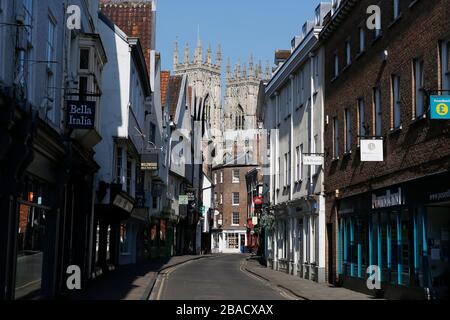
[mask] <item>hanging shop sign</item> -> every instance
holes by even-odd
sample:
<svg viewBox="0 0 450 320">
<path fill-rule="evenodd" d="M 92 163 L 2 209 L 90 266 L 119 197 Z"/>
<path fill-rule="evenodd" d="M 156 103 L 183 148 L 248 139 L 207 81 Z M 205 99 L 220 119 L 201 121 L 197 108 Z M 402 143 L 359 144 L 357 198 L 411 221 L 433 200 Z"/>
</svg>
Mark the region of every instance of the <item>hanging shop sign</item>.
<svg viewBox="0 0 450 320">
<path fill-rule="evenodd" d="M 364 139 L 366 140 L 361 140 L 361 144 L 360 148 L 361 152 L 361 161 L 364 162 L 384 162 L 383 141 L 382 139 Z"/>
<path fill-rule="evenodd" d="M 387 190 L 385 194 L 380 196 L 376 195 L 377 194 L 372 194 L 372 209 L 378 209 L 404 205 L 405 203 L 401 188 L 399 187 L 398 189 L 393 192 L 391 190 Z"/>
<path fill-rule="evenodd" d="M 319 155 L 303 155 L 303 163 L 304 165 L 315 166 L 323 166 L 324 162 L 324 157 Z"/>
<path fill-rule="evenodd" d="M 158 160 L 159 158 L 157 153 L 147 153 L 141 155 L 141 170 L 144 171 L 154 171 L 158 170 Z"/>
<path fill-rule="evenodd" d="M 188 201 L 195 201 L 195 193 L 190 191 L 188 192 L 186 192 L 187 198 L 188 196 Z"/>
<path fill-rule="evenodd" d="M 67 128 L 72 129 L 93 129 L 95 122 L 95 111 L 96 105 L 94 101 L 67 101 L 66 110 L 66 116 Z"/>
<path fill-rule="evenodd" d="M 115 198 L 114 199 L 113 204 L 118 207 L 130 213 L 133 211 L 134 204 L 130 201 L 124 197 L 120 194 L 117 194 Z"/>
<path fill-rule="evenodd" d="M 189 201 L 188 196 L 186 195 L 179 195 L 179 205 L 188 205 Z"/>
<path fill-rule="evenodd" d="M 253 203 L 256 205 L 262 205 L 263 203 L 263 197 L 259 196 L 255 196 L 253 199 Z"/>
<path fill-rule="evenodd" d="M 252 218 L 252 225 L 255 226 L 258 224 L 258 216 L 257 218 L 256 216 Z"/>
<path fill-rule="evenodd" d="M 430 97 L 430 107 L 431 119 L 436 120 L 450 120 L 450 96 L 437 96 L 435 95 Z"/>
</svg>

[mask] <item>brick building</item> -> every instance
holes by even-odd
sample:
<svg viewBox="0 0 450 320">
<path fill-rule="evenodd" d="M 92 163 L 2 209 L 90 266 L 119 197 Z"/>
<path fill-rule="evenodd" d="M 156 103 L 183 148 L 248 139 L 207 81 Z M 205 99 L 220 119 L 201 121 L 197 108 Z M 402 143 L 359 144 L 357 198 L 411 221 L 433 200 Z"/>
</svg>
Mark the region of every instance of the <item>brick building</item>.
<svg viewBox="0 0 450 320">
<path fill-rule="evenodd" d="M 100 0 L 100 10 L 112 20 L 115 24 L 119 26 L 124 33 L 131 37 L 139 37 L 143 50 L 149 74 L 151 74 L 152 58 L 152 52 L 155 48 L 155 38 L 156 32 L 152 32 L 152 30 L 156 30 L 156 6 L 155 1 L 149 0 L 134 0 L 130 1 L 122 0 Z"/>
<path fill-rule="evenodd" d="M 450 23 L 447 17 L 450 7 L 450 2 L 445 0 L 427 1 L 420 0 L 380 1 L 360 0 L 333 1 L 334 7 L 320 36 L 326 52 L 325 73 L 325 177 L 326 201 L 329 280 L 357 290 L 366 290 L 367 267 L 373 265 L 380 267 L 379 279 L 386 298 L 423 296 L 427 293 L 440 297 L 448 295 L 448 237 L 450 210 L 450 122 L 446 120 L 430 120 L 428 95 L 450 93 L 441 90 L 450 90 L 449 56 L 450 46 Z M 362 162 L 360 157 L 361 139 L 382 140 L 384 145 L 384 162 Z M 381 5 L 381 30 L 368 30 L 366 9 L 373 4 Z"/>
<path fill-rule="evenodd" d="M 247 230 L 246 228 L 248 215 L 247 212 L 247 193 L 246 174 L 256 167 L 252 165 L 243 165 L 231 164 L 213 168 L 212 174 L 215 187 L 214 192 L 216 214 L 214 218 L 214 222 L 212 234 L 212 248 L 213 252 L 221 252 L 228 253 L 239 252 L 242 246 L 247 246 L 246 234 Z"/>
</svg>

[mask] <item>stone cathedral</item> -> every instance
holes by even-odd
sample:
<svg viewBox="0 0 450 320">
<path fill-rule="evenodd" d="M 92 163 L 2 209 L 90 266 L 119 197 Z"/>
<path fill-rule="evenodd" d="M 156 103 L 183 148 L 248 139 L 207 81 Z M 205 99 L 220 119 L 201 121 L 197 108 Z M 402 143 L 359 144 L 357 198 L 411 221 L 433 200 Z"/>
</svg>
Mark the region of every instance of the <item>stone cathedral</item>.
<svg viewBox="0 0 450 320">
<path fill-rule="evenodd" d="M 261 80 L 270 79 L 268 64 L 263 75 L 261 63 L 255 65 L 251 56 L 248 63 L 242 66 L 238 61 L 232 73 L 229 59 L 226 68 L 226 79 L 223 108 L 222 104 L 222 67 L 222 54 L 220 44 L 217 49 L 214 63 L 212 59 L 213 54 L 210 46 L 208 46 L 205 59 L 202 44 L 199 36 L 196 46 L 193 59 L 190 59 L 190 49 L 188 44 L 185 45 L 183 61 L 180 60 L 178 43 L 176 41 L 173 56 L 173 74 L 178 75 L 187 74 L 189 86 L 192 87 L 193 93 L 197 98 L 196 104 L 202 110 L 207 127 L 211 130 L 207 135 L 207 140 L 212 140 L 216 144 L 219 154 L 214 165 L 225 164 L 227 157 L 236 157 L 236 154 L 232 155 L 229 145 L 225 145 L 224 132 L 237 132 L 247 130 L 257 129 L 256 111 L 259 88 Z"/>
</svg>

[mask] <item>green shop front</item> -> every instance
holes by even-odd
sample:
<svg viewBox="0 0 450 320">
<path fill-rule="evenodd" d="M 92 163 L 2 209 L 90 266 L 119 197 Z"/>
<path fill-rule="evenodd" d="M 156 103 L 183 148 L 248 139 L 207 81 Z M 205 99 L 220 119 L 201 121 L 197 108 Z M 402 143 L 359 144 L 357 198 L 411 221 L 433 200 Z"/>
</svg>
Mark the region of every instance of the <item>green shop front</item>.
<svg viewBox="0 0 450 320">
<path fill-rule="evenodd" d="M 367 286 L 370 267 L 377 267 L 376 279 L 381 285 L 380 293 L 387 299 L 407 299 L 448 298 L 449 276 L 448 258 L 449 254 L 448 240 L 450 209 L 450 177 L 448 173 L 443 173 L 355 196 L 339 200 L 338 211 L 337 260 L 337 269 L 340 281 L 344 287 L 363 292 L 371 292 Z"/>
</svg>

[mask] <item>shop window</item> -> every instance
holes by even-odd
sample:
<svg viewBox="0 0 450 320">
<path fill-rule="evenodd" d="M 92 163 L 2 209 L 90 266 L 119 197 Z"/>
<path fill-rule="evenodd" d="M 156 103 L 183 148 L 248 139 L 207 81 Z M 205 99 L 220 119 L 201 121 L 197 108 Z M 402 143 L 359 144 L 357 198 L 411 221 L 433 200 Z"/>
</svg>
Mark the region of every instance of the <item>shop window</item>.
<svg viewBox="0 0 450 320">
<path fill-rule="evenodd" d="M 129 242 L 128 225 L 126 224 L 121 224 L 120 227 L 120 252 L 121 254 L 125 254 L 129 253 Z"/>
<path fill-rule="evenodd" d="M 42 284 L 43 263 L 46 245 L 49 239 L 46 239 L 47 223 L 48 217 L 50 213 L 48 210 L 31 205 L 19 204 L 19 211 L 18 246 L 16 274 L 16 278 L 15 299 L 30 297 L 40 292 Z"/>
<path fill-rule="evenodd" d="M 166 245 L 167 229 L 167 224 L 166 220 L 160 220 L 160 246 L 164 246 Z"/>
</svg>

